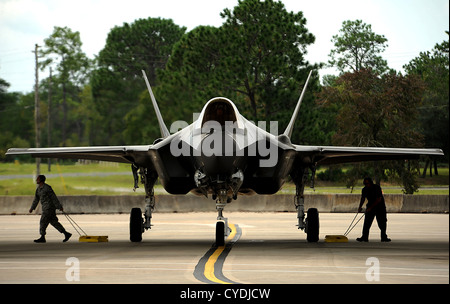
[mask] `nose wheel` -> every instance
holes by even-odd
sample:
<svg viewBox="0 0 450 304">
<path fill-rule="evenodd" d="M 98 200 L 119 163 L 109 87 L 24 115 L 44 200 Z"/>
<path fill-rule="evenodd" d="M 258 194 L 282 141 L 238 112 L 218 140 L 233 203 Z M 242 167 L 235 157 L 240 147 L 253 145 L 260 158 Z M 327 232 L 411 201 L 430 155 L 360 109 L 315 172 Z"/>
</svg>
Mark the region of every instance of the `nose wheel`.
<svg viewBox="0 0 450 304">
<path fill-rule="evenodd" d="M 216 224 L 216 246 L 224 246 L 225 242 L 225 222 L 222 221 L 218 221 Z"/>
</svg>

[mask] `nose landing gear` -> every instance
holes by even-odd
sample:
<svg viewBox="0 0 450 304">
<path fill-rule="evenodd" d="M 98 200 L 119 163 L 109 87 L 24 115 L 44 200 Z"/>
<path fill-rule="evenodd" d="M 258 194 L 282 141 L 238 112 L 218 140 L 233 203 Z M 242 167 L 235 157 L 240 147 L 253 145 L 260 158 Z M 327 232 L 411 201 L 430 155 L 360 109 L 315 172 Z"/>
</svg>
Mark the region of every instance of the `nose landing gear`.
<svg viewBox="0 0 450 304">
<path fill-rule="evenodd" d="M 199 190 L 208 198 L 208 193 L 213 193 L 212 197 L 216 202 L 216 209 L 218 213 L 216 228 L 215 242 L 216 246 L 224 246 L 226 238 L 230 235 L 231 231 L 228 225 L 228 219 L 223 216 L 224 207 L 234 199 L 237 199 L 238 192 L 243 182 L 244 176 L 242 171 L 236 168 L 233 174 L 228 176 L 220 175 L 210 177 L 203 173 L 203 169 L 200 168 L 195 171 L 194 180 Z"/>
<path fill-rule="evenodd" d="M 226 205 L 231 199 L 228 198 L 226 189 L 221 189 L 220 188 L 218 197 L 216 201 L 216 209 L 218 212 L 218 214 L 216 226 L 216 246 L 224 246 L 225 242 L 225 240 L 231 232 L 231 230 L 228 225 L 228 219 L 223 216 L 223 210 Z"/>
</svg>

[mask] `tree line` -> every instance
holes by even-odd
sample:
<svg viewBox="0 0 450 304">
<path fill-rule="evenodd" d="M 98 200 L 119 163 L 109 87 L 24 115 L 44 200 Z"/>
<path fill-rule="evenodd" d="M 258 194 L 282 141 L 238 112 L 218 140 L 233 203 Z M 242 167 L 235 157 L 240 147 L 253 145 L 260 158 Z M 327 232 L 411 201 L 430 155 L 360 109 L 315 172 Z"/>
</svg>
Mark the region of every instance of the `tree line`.
<svg viewBox="0 0 450 304">
<path fill-rule="evenodd" d="M 278 121 L 280 130 L 287 125 L 309 71 L 314 70 L 291 140 L 298 144 L 404 147 L 437 147 L 443 149 L 448 160 L 449 40 L 439 43 L 431 50 L 425 50 L 404 67 L 405 75 L 390 68 L 382 56 L 388 41 L 384 36 L 373 32 L 370 25 L 360 20 L 346 20 L 333 38 L 334 48 L 330 51 L 328 63 L 311 63 L 306 60 L 307 48 L 315 42 L 315 37 L 307 28 L 307 19 L 302 12 L 288 12 L 283 3 L 275 1 L 242 0 L 232 9 L 224 9 L 220 16 L 225 20 L 221 27 L 200 26 L 188 32 L 169 19 L 157 18 L 140 19 L 112 28 L 108 34 L 105 46 L 94 59 L 88 58 L 81 49 L 82 44 L 79 33 L 68 28 L 56 26 L 39 51 L 41 69 L 52 69 L 52 76 L 39 82 L 41 147 L 58 146 L 149 144 L 161 135 L 140 70 L 146 70 L 166 123 L 178 120 L 192 122 L 194 112 L 199 112 L 206 101 L 215 96 L 226 96 L 235 102 L 243 115 L 254 121 Z M 4 152 L 10 147 L 34 147 L 34 93 L 21 94 L 7 91 L 9 83 L 0 78 L 0 159 L 5 160 Z M 358 164 L 348 176 L 359 176 L 369 170 L 379 179 L 386 178 L 387 171 L 401 183 L 411 184 L 418 165 L 397 162 L 377 164 L 374 169 Z M 326 66 L 335 66 L 341 73 L 337 76 L 326 75 L 320 82 L 318 70 Z M 406 192 L 415 191 L 414 186 Z"/>
</svg>

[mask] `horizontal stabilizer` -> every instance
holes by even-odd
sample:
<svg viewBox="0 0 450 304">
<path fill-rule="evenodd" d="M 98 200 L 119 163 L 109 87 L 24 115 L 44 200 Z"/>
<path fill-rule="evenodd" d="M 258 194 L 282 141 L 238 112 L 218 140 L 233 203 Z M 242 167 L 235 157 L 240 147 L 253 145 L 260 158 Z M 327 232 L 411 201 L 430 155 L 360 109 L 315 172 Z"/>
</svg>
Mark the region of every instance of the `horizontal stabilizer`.
<svg viewBox="0 0 450 304">
<path fill-rule="evenodd" d="M 142 70 L 143 75 L 149 92 L 158 121 L 160 128 L 162 137 L 165 138 L 169 136 L 170 134 L 164 122 L 158 106 L 156 100 L 154 96 L 150 85 L 145 72 L 146 71 Z"/>
<path fill-rule="evenodd" d="M 312 73 L 312 70 L 311 70 L 305 83 L 303 90 L 295 108 L 294 112 L 288 125 L 285 131 L 284 130 L 284 135 L 286 135 L 290 139 L 293 131 L 293 127 L 298 114 L 301 103 L 304 96 L 304 94 L 306 91 L 307 86 Z"/>
</svg>

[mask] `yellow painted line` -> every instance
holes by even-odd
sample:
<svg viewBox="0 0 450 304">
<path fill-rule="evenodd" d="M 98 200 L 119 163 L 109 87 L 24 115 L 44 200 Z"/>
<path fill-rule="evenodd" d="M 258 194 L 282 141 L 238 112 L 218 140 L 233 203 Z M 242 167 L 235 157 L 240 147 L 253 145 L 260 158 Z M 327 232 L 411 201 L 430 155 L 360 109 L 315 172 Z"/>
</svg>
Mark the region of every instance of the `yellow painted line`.
<svg viewBox="0 0 450 304">
<path fill-rule="evenodd" d="M 232 240 L 236 234 L 236 230 L 235 225 L 230 223 L 229 226 L 231 230 L 231 232 L 227 239 L 227 241 Z"/>
<path fill-rule="evenodd" d="M 210 257 L 206 263 L 205 266 L 204 274 L 207 279 L 213 282 L 215 282 L 221 284 L 230 284 L 232 283 L 225 282 L 217 278 L 214 273 L 215 267 L 215 262 L 216 264 L 218 258 L 225 248 L 225 246 L 219 246 L 215 251 Z M 234 225 L 235 224 L 229 224 L 229 226 L 232 230 L 229 236 L 228 235 L 227 241 L 232 240 L 234 237 L 236 233 L 236 229 Z"/>
<path fill-rule="evenodd" d="M 205 265 L 205 269 L 204 274 L 207 279 L 213 282 L 219 283 L 222 284 L 230 284 L 217 278 L 216 277 L 214 273 L 214 265 L 217 260 L 217 259 L 223 251 L 225 247 L 223 246 L 219 246 L 214 253 L 210 257 Z"/>
</svg>

